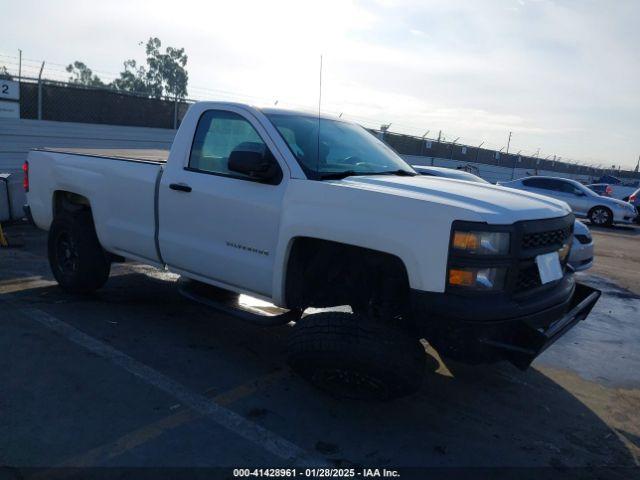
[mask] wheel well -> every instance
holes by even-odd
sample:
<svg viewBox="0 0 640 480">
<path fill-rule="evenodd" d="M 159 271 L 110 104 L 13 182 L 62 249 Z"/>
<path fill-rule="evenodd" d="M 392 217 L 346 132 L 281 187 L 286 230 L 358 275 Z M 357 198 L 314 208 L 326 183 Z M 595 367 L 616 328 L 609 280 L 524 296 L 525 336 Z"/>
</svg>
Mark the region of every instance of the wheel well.
<svg viewBox="0 0 640 480">
<path fill-rule="evenodd" d="M 85 210 L 91 211 L 91 206 L 89 200 L 84 196 L 72 192 L 59 190 L 54 192 L 53 197 L 53 214 L 54 218 L 63 213 L 74 213 Z"/>
<path fill-rule="evenodd" d="M 93 214 L 89 200 L 87 197 L 72 192 L 59 190 L 54 192 L 53 197 L 53 218 L 66 213 L 69 214 L 76 214 L 82 212 L 88 212 L 93 222 Z M 125 261 L 124 257 L 108 252 L 106 252 L 110 261 L 120 263 Z M 95 230 L 95 223 L 93 227 Z"/>
<path fill-rule="evenodd" d="M 394 315 L 408 307 L 410 289 L 406 267 L 400 258 L 391 254 L 361 247 L 330 241 L 305 237 L 301 237 L 294 240 L 290 253 L 286 271 L 285 292 L 286 303 L 289 308 L 326 307 L 341 305 L 364 308 L 373 303 L 379 308 L 394 310 Z"/>
</svg>

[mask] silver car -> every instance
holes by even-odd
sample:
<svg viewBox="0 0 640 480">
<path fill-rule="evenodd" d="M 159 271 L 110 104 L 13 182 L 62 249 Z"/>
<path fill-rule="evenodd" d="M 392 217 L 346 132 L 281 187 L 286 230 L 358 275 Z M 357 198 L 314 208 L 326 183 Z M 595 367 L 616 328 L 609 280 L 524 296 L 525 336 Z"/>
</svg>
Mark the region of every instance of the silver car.
<svg viewBox="0 0 640 480">
<path fill-rule="evenodd" d="M 417 172 L 422 175 L 441 177 L 475 182 L 488 184 L 490 183 L 474 174 L 461 170 L 443 167 L 426 166 L 412 165 L 412 168 Z"/>
<path fill-rule="evenodd" d="M 593 265 L 594 253 L 594 243 L 590 232 L 586 225 L 576 219 L 574 226 L 574 233 L 572 246 L 568 262 L 575 271 L 583 271 L 589 269 Z"/>
<path fill-rule="evenodd" d="M 518 189 L 540 194 L 564 201 L 570 206 L 577 217 L 588 218 L 592 224 L 600 226 L 610 226 L 614 223 L 621 223 L 628 224 L 633 223 L 637 215 L 635 207 L 629 203 L 624 201 L 599 195 L 575 180 L 552 177 L 537 176 L 529 177 L 507 182 L 498 182 L 498 184 L 506 187 Z"/>
</svg>

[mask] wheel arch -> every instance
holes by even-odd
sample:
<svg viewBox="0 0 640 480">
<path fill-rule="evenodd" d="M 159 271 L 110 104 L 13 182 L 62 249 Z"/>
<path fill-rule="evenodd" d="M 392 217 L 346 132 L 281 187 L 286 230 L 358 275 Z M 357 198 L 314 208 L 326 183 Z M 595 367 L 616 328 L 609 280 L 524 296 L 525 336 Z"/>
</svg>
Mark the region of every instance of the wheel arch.
<svg viewBox="0 0 640 480">
<path fill-rule="evenodd" d="M 89 198 L 83 195 L 67 190 L 57 190 L 53 192 L 52 199 L 52 218 L 54 218 L 58 215 L 67 212 L 73 213 L 81 211 L 90 211 L 93 219 L 93 211 Z"/>
<path fill-rule="evenodd" d="M 348 287 L 360 288 L 352 283 L 359 277 L 367 273 L 372 274 L 384 271 L 387 278 L 397 281 L 400 287 L 408 292 L 410 288 L 410 275 L 406 264 L 401 257 L 392 253 L 353 244 L 310 236 L 297 236 L 289 239 L 283 264 L 282 285 L 282 303 L 289 308 L 297 308 L 303 306 L 331 306 L 349 303 L 343 301 L 355 292 Z M 315 294 L 309 290 L 323 284 L 322 293 Z M 313 305 L 300 305 L 309 299 Z M 340 292 L 336 290 L 346 286 L 346 290 Z"/>
</svg>

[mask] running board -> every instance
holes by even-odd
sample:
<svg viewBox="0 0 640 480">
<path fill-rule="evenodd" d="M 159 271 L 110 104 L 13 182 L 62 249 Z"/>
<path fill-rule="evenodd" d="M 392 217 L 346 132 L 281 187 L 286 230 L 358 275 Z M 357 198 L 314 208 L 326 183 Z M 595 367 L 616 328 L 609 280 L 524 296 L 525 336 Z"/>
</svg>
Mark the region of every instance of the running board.
<svg viewBox="0 0 640 480">
<path fill-rule="evenodd" d="M 197 281 L 186 279 L 181 277 L 178 281 L 178 289 L 181 294 L 189 299 L 208 306 L 216 310 L 233 316 L 254 324 L 264 326 L 276 326 L 298 321 L 303 313 L 299 310 L 286 310 L 272 305 L 263 307 L 246 305 L 239 302 L 240 294 Z"/>
</svg>

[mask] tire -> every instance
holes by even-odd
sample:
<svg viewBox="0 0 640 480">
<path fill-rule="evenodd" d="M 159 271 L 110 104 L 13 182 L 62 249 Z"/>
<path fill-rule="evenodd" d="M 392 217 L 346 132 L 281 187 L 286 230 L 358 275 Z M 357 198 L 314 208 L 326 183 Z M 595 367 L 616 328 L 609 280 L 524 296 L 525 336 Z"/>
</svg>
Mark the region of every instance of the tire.
<svg viewBox="0 0 640 480">
<path fill-rule="evenodd" d="M 93 292 L 103 286 L 109 277 L 110 267 L 110 262 L 106 253 L 98 241 L 92 217 L 90 212 L 83 211 L 75 214 L 63 214 L 55 217 L 49 231 L 48 244 L 48 254 L 50 266 L 54 277 L 64 291 L 76 294 L 87 294 Z"/>
<path fill-rule="evenodd" d="M 294 326 L 288 342 L 288 361 L 293 370 L 315 385 L 335 396 L 365 400 L 387 400 L 411 394 L 420 389 L 425 369 L 426 355 L 419 341 L 389 324 L 371 320 L 359 315 L 337 312 L 328 312 L 306 316 Z"/>
<path fill-rule="evenodd" d="M 613 212 L 609 208 L 602 206 L 597 206 L 592 208 L 589 212 L 588 216 L 590 221 L 593 225 L 610 227 L 613 223 Z"/>
</svg>

